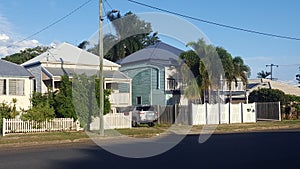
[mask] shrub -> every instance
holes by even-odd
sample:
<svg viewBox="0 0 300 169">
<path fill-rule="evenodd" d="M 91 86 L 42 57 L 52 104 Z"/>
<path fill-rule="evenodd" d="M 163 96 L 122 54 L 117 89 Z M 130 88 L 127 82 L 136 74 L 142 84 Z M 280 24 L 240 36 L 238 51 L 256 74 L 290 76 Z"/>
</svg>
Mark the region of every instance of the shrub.
<svg viewBox="0 0 300 169">
<path fill-rule="evenodd" d="M 55 118 L 55 114 L 54 109 L 49 106 L 49 104 L 44 105 L 40 104 L 33 107 L 22 114 L 21 119 L 23 120 L 27 120 L 41 122 Z"/>
</svg>

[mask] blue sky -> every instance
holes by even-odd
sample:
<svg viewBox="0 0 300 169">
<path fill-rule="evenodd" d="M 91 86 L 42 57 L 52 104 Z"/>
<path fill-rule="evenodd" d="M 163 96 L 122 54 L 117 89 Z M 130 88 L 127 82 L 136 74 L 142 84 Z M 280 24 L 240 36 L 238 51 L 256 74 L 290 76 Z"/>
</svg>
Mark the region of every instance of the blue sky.
<svg viewBox="0 0 300 169">
<path fill-rule="evenodd" d="M 57 43 L 62 42 L 68 42 L 75 45 L 79 44 L 81 41 L 89 39 L 98 29 L 98 0 L 93 0 L 88 4 L 61 22 L 33 37 L 16 45 L 11 45 L 15 42 L 27 37 L 65 15 L 87 0 L 11 0 L 0 0 L 0 57 L 15 52 L 25 47 L 32 47 L 40 44 L 45 45 L 49 45 L 53 42 Z M 280 0 L 268 1 L 254 0 L 250 1 L 232 0 L 188 0 L 137 0 L 140 2 L 199 18 L 225 24 L 268 33 L 290 36 L 300 38 L 300 24 L 299 20 L 300 16 L 300 1 L 294 0 L 286 1 Z M 252 74 L 251 78 L 255 78 L 257 73 L 261 70 L 270 70 L 264 65 L 273 63 L 280 66 L 274 69 L 273 76 L 284 82 L 295 84 L 295 75 L 299 73 L 300 59 L 300 41 L 295 41 L 257 35 L 219 27 L 196 21 L 190 20 L 186 20 L 193 24 L 205 34 L 215 46 L 222 46 L 234 56 L 241 56 L 252 69 Z M 126 0 L 107 0 L 112 7 L 119 10 L 123 13 L 130 11 L 136 13 L 153 12 L 157 11 L 131 3 Z M 106 11 L 111 9 L 104 0 Z M 106 20 L 103 24 L 107 24 Z"/>
</svg>

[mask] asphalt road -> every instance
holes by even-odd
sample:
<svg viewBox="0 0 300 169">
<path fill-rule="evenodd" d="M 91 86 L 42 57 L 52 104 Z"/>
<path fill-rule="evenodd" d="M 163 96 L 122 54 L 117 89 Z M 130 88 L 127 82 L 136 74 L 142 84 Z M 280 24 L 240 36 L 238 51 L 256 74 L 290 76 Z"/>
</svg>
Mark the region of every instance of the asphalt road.
<svg viewBox="0 0 300 169">
<path fill-rule="evenodd" d="M 300 157 L 300 132 L 296 131 L 284 131 L 280 132 L 261 132 L 257 133 L 227 134 L 213 135 L 208 141 L 202 144 L 198 144 L 198 135 L 189 135 L 179 144 L 175 147 L 167 152 L 160 155 L 148 158 L 136 159 L 121 157 L 107 152 L 91 142 L 32 147 L 20 148 L 0 149 L 0 169 L 89 169 L 98 168 L 104 169 L 108 168 L 111 169 L 144 168 L 158 169 L 162 168 L 165 169 L 169 168 L 196 169 L 299 169 L 300 165 L 299 161 Z"/>
</svg>

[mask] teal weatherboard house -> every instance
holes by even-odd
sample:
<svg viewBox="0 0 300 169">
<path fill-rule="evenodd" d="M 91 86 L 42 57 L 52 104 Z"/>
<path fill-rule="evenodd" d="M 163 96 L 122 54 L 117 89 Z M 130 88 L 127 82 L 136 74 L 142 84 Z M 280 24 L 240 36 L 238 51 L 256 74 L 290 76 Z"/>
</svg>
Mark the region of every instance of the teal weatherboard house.
<svg viewBox="0 0 300 169">
<path fill-rule="evenodd" d="M 171 105 L 179 102 L 181 94 L 181 89 L 182 87 L 179 72 L 178 74 L 178 69 L 180 65 L 179 60 L 179 56 L 183 51 L 179 49 L 162 42 L 159 42 L 146 48 L 138 51 L 117 62 L 121 65 L 120 70 L 123 73 L 132 78 L 132 105 Z"/>
</svg>

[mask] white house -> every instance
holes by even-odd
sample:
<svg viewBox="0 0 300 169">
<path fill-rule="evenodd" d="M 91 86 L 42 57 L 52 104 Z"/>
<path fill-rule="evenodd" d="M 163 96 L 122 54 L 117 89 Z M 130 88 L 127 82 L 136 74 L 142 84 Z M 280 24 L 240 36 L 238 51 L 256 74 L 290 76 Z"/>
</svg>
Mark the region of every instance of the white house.
<svg viewBox="0 0 300 169">
<path fill-rule="evenodd" d="M 62 74 L 63 75 L 68 75 L 71 79 L 74 73 L 79 74 L 96 75 L 99 69 L 99 56 L 98 56 L 67 43 L 62 43 L 56 47 L 48 50 L 40 55 L 22 64 L 35 78 L 34 83 L 35 90 L 42 93 L 46 93 L 49 87 L 55 91 L 60 84 Z M 131 105 L 131 79 L 127 76 L 119 71 L 120 65 L 104 59 L 103 63 L 104 77 L 105 88 L 113 89 L 113 92 L 110 97 L 112 108 L 119 107 L 123 107 Z"/>
<path fill-rule="evenodd" d="M 24 109 L 28 109 L 31 105 L 30 98 L 32 94 L 33 89 L 33 85 L 32 76 L 25 68 L 19 65 L 0 59 L 0 102 L 3 103 L 12 104 L 12 99 L 17 99 L 17 103 L 16 104 L 17 110 Z"/>
</svg>

